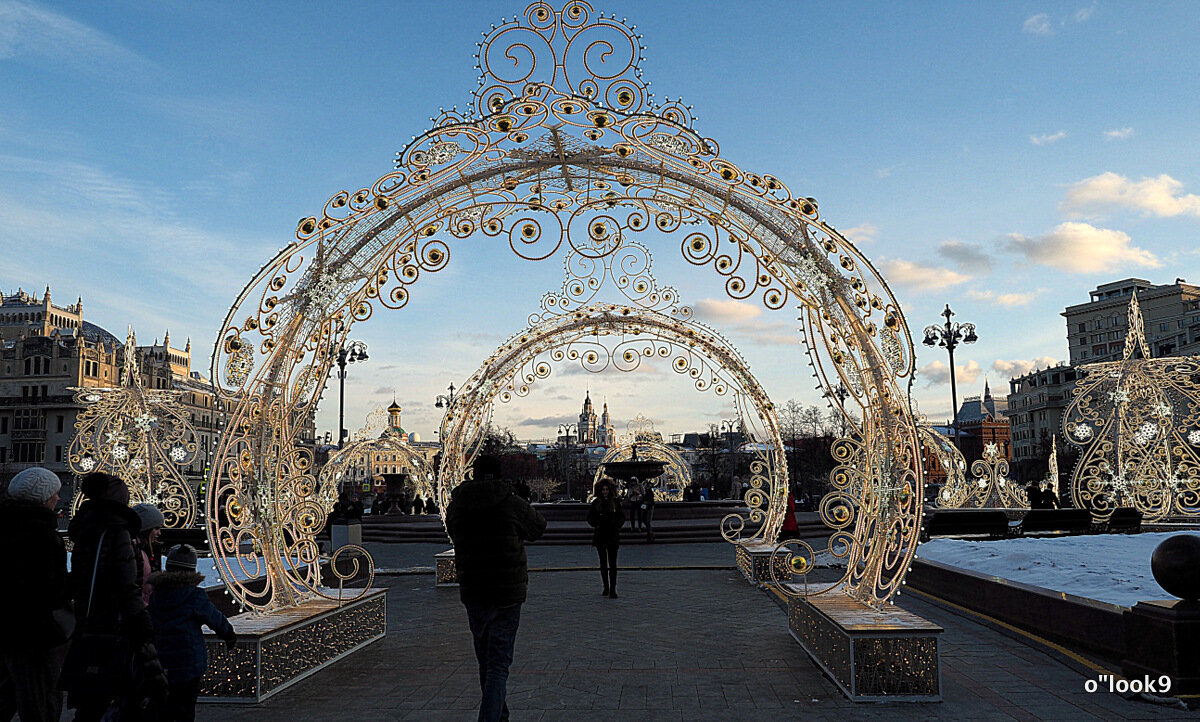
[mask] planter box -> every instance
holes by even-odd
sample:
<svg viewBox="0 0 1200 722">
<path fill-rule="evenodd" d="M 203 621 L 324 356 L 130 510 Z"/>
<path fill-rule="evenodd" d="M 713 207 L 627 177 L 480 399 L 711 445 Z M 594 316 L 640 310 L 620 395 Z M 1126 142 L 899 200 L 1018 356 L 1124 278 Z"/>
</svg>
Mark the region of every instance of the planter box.
<svg viewBox="0 0 1200 722">
<path fill-rule="evenodd" d="M 771 559 L 776 545 L 761 543 L 754 544 L 735 543 L 736 564 L 746 579 L 755 584 L 766 584 L 772 581 L 770 570 Z M 781 580 L 791 580 L 790 566 L 791 553 L 785 550 L 776 557 L 775 564 L 776 577 Z"/>
<path fill-rule="evenodd" d="M 940 654 L 938 636 L 944 631 L 941 627 L 898 607 L 879 612 L 835 590 L 821 595 L 806 597 L 788 596 L 789 629 L 793 637 L 851 700 L 857 702 L 908 701 L 941 701 Z M 793 592 L 801 593 L 802 587 L 789 584 Z"/>
<path fill-rule="evenodd" d="M 458 585 L 455 561 L 455 549 L 450 549 L 435 555 L 435 574 L 436 586 L 441 587 L 457 587 Z"/>
<path fill-rule="evenodd" d="M 245 613 L 229 618 L 239 637 L 236 646 L 231 650 L 212 634 L 205 635 L 210 665 L 201 682 L 200 700 L 207 702 L 259 702 L 383 637 L 386 632 L 385 589 L 369 590 L 363 597 L 343 604 L 324 599 L 309 601 L 295 608 L 267 614 Z"/>
</svg>

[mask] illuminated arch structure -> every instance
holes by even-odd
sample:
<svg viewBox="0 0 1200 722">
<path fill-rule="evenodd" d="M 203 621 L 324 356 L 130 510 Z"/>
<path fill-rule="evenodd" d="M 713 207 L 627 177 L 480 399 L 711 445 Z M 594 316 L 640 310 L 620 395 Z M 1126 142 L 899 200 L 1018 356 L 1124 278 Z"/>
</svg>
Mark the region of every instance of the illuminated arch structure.
<svg viewBox="0 0 1200 722">
<path fill-rule="evenodd" d="M 1135 506 L 1147 521 L 1157 521 L 1171 516 L 1200 517 L 1200 357 L 1152 358 L 1144 333 L 1143 320 L 1135 293 L 1128 307 L 1128 330 L 1121 360 L 1082 365 L 1075 398 L 1063 415 L 1063 432 L 1067 441 L 1083 449 L 1070 481 L 1074 505 L 1090 509 L 1095 520 L 1106 521 L 1119 506 Z"/>
<path fill-rule="evenodd" d="M 387 423 L 388 413 L 379 407 L 368 415 L 366 425 L 354 435 L 353 440 L 340 450 L 331 453 L 327 462 L 319 472 L 318 498 L 327 514 L 337 498 L 338 490 L 343 482 L 372 481 L 370 474 L 376 457 L 383 456 L 389 459 L 388 466 L 398 468 L 400 472 L 408 475 L 408 482 L 416 494 L 426 498 L 433 497 L 435 487 L 433 471 L 424 455 L 411 446 L 408 439 L 399 430 Z"/>
<path fill-rule="evenodd" d="M 847 413 L 851 437 L 835 443 L 834 491 L 822 501 L 821 512 L 849 558 L 843 591 L 866 604 L 882 605 L 897 591 L 918 543 L 922 489 L 920 449 L 908 401 L 914 362 L 909 328 L 887 284 L 863 255 L 820 216 L 815 200 L 796 195 L 775 176 L 750 172 L 721 156 L 718 143 L 695 132 L 690 109 L 678 101 L 658 102 L 642 77 L 640 37 L 622 21 L 596 13 L 585 1 L 571 0 L 560 8 L 536 1 L 522 15 L 487 32 L 479 48 L 480 83 L 467 112 L 447 111 L 396 156 L 395 168 L 368 187 L 334 194 L 319 213 L 300 221 L 294 241 L 266 263 L 233 304 L 214 348 L 213 376 L 230 416 L 208 487 L 208 529 L 217 566 L 234 597 L 259 609 L 291 607 L 315 589 L 317 576 L 314 534 L 324 523 L 324 512 L 314 500 L 310 457 L 294 443 L 303 420 L 317 399 L 333 362 L 330 352 L 378 308 L 402 309 L 421 276 L 447 267 L 452 246 L 474 236 L 505 244 L 529 262 L 552 258 L 564 245 L 589 263 L 602 263 L 628 234 L 651 228 L 680 235 L 684 259 L 713 269 L 733 299 L 756 297 L 770 310 L 797 305 L 808 355 L 821 387 L 830 394 L 838 382 L 851 392 L 838 408 L 857 407 L 862 421 Z M 253 542 L 267 582 L 260 592 L 244 587 L 232 573 L 242 541 Z M 781 516 L 785 490 L 770 489 L 753 510 L 767 532 Z M 565 315 L 563 323 L 591 324 L 621 309 L 590 308 Z M 445 423 L 457 424 L 458 401 Z M 633 286 L 638 293 L 636 273 L 622 273 Z"/>
<path fill-rule="evenodd" d="M 180 399 L 184 392 L 166 389 L 144 389 L 136 363 L 137 350 L 135 334 L 130 330 L 125 344 L 120 386 L 116 388 L 72 388 L 76 402 L 84 408 L 75 421 L 76 432 L 68 449 L 68 467 L 79 477 L 99 470 L 118 476 L 126 482 L 130 492 L 130 504 L 153 503 L 163 512 L 166 528 L 188 528 L 195 523 L 197 503 L 192 489 L 180 469 L 195 459 L 198 448 L 196 432 L 190 423 Z M 73 514 L 85 495 L 76 492 L 72 504 Z"/>
</svg>

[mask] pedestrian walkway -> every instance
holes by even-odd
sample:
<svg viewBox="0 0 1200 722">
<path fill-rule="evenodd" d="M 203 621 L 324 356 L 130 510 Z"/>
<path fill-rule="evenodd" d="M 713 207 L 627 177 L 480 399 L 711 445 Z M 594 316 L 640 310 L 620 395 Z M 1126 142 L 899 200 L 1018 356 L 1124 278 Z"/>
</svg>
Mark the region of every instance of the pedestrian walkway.
<svg viewBox="0 0 1200 722">
<path fill-rule="evenodd" d="M 901 596 L 901 605 L 947 628 L 942 640 L 944 703 L 856 705 L 845 700 L 788 635 L 785 615 L 775 596 L 748 585 L 732 567 L 730 548 L 717 544 L 646 547 L 646 556 L 622 548 L 622 562 L 643 568 L 657 561 L 662 568 L 622 572 L 618 581 L 620 600 L 601 598 L 598 573 L 588 570 L 531 572 L 529 601 L 523 609 L 509 696 L 514 722 L 572 720 L 696 720 L 759 720 L 770 717 L 811 720 L 887 719 L 918 720 L 1196 719 L 1194 714 L 1084 691 L 1085 676 L 1044 653 L 946 608 L 909 595 Z M 382 575 L 378 584 L 388 587 L 388 637 L 258 706 L 201 704 L 197 719 L 230 722 L 237 720 L 472 720 L 478 703 L 478 681 L 465 614 L 455 589 L 436 589 L 431 574 Z M 570 568 L 597 564 L 591 548 L 529 548 L 531 567 Z M 422 557 L 411 551 L 381 550 L 381 561 L 399 565 Z M 724 563 L 727 568 L 694 568 Z"/>
</svg>

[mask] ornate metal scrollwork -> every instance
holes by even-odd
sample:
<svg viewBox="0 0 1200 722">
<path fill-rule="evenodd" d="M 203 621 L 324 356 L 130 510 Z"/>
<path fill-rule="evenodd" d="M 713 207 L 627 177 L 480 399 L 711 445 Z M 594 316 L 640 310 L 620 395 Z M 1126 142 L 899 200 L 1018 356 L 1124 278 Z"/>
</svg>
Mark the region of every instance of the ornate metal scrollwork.
<svg viewBox="0 0 1200 722">
<path fill-rule="evenodd" d="M 181 467 L 195 460 L 198 450 L 197 436 L 182 407 L 182 390 L 144 389 L 138 372 L 136 338 L 130 329 L 124 349 L 124 361 L 119 388 L 73 388 L 75 402 L 84 407 L 75 423 L 76 432 L 68 449 L 68 466 L 78 477 L 101 470 L 122 478 L 130 490 L 130 504 L 153 503 L 163 512 L 166 528 L 187 528 L 195 522 L 197 505 L 193 489 L 181 472 Z M 76 493 L 72 507 L 74 513 L 84 495 Z"/>
<path fill-rule="evenodd" d="M 1121 361 L 1088 364 L 1080 367 L 1083 377 L 1077 384 L 1076 397 L 1063 415 L 1063 434 L 1069 442 L 1083 449 L 1070 481 L 1075 505 L 1090 509 L 1095 520 L 1106 521 L 1119 506 L 1133 506 L 1142 512 L 1144 520 L 1155 521 L 1174 515 L 1190 517 L 1200 516 L 1200 357 L 1152 358 L 1144 334 L 1142 314 L 1135 294 L 1129 303 L 1127 336 Z"/>
<path fill-rule="evenodd" d="M 853 411 L 833 501 L 822 505 L 850 545 L 844 591 L 870 605 L 882 604 L 897 590 L 913 555 L 919 531 L 921 486 L 920 445 L 909 405 L 914 355 L 906 320 L 883 278 L 860 252 L 820 215 L 815 200 L 795 194 L 773 175 L 747 171 L 721 155 L 717 143 L 694 132 L 691 112 L 679 103 L 654 104 L 642 79 L 639 37 L 624 23 L 595 14 L 587 3 L 572 0 L 559 8 L 535 1 L 520 18 L 488 32 L 480 51 L 481 80 L 469 115 L 447 112 L 397 155 L 395 168 L 368 187 L 335 193 L 320 212 L 299 221 L 295 240 L 265 265 L 233 304 L 213 351 L 213 377 L 232 412 L 209 487 L 209 530 L 224 579 L 239 600 L 265 609 L 297 602 L 309 578 L 283 561 L 306 544 L 323 513 L 297 515 L 294 503 L 310 511 L 312 476 L 291 451 L 299 427 L 330 371 L 328 349 L 379 307 L 402 308 L 420 277 L 446 267 L 452 245 L 477 234 L 504 242 L 522 259 L 547 260 L 565 247 L 579 259 L 599 260 L 638 289 L 637 275 L 620 267 L 615 254 L 636 249 L 625 239 L 646 229 L 678 234 L 680 252 L 690 263 L 711 268 L 732 299 L 756 298 L 770 310 L 798 304 L 810 360 L 826 392 L 842 383 L 850 394 L 836 406 Z M 232 572 L 245 540 L 269 571 L 265 591 L 246 589 Z M 768 529 L 781 519 L 784 497 L 774 491 L 753 494 Z M 595 305 L 585 294 L 568 294 L 571 304 Z"/>
</svg>

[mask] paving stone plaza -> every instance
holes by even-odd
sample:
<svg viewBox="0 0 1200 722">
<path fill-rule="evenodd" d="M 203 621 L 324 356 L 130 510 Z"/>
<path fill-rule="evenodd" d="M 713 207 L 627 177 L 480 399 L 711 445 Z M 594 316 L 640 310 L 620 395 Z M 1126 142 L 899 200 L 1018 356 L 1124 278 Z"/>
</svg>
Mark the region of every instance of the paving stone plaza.
<svg viewBox="0 0 1200 722">
<path fill-rule="evenodd" d="M 513 720 L 658 720 L 863 719 L 1090 720 L 1195 719 L 1195 714 L 1103 693 L 1086 694 L 1083 683 L 1097 673 L 1068 657 L 971 615 L 913 594 L 902 594 L 898 604 L 942 626 L 942 703 L 856 704 L 848 701 L 788 634 L 785 613 L 774 595 L 749 585 L 734 566 L 728 543 L 630 546 L 621 549 L 621 565 L 638 570 L 621 572 L 619 600 L 601 597 L 594 550 L 581 546 L 529 546 L 531 575 L 529 599 L 523 608 L 508 697 Z M 435 588 L 429 560 L 444 547 L 421 544 L 368 545 L 384 573 L 376 583 L 388 589 L 388 637 L 258 705 L 200 704 L 197 719 L 206 720 L 473 720 L 479 703 L 478 678 L 465 614 L 456 589 Z"/>
</svg>

